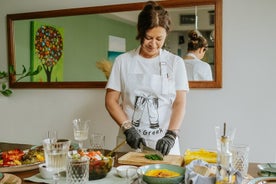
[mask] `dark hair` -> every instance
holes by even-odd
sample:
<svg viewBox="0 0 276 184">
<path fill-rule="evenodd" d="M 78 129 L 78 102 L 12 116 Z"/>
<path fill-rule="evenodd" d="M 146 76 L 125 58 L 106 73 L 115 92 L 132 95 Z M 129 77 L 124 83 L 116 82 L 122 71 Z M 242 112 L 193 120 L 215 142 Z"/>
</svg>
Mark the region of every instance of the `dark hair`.
<svg viewBox="0 0 276 184">
<path fill-rule="evenodd" d="M 208 47 L 208 43 L 206 39 L 202 36 L 200 32 L 196 30 L 193 30 L 188 33 L 188 34 L 190 41 L 189 39 L 188 46 L 188 51 L 194 51 L 198 49 L 203 47 L 206 48 Z"/>
<path fill-rule="evenodd" d="M 150 29 L 160 26 L 164 28 L 166 30 L 167 34 L 170 30 L 171 21 L 168 13 L 164 8 L 153 1 L 148 1 L 141 12 L 139 13 L 137 27 L 138 35 L 137 33 L 136 39 L 139 40 L 139 38 L 141 43 L 142 43 L 146 35 L 146 32 Z"/>
</svg>

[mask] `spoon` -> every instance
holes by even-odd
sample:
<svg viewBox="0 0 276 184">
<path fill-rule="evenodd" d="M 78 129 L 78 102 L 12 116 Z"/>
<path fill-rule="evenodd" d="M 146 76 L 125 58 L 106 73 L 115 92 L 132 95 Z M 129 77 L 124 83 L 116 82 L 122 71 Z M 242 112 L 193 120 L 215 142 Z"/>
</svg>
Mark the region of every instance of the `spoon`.
<svg viewBox="0 0 276 184">
<path fill-rule="evenodd" d="M 125 144 L 126 144 L 126 140 L 125 140 L 119 144 L 107 154 L 107 156 L 111 156 L 116 150 Z"/>
</svg>

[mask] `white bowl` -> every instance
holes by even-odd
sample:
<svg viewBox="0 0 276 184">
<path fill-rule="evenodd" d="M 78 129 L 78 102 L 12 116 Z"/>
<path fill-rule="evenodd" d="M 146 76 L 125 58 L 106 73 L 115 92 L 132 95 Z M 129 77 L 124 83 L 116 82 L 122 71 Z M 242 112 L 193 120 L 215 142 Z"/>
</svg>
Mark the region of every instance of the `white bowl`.
<svg viewBox="0 0 276 184">
<path fill-rule="evenodd" d="M 39 166 L 39 171 L 42 178 L 47 179 L 52 179 L 54 174 L 54 171 L 48 168 L 47 167 L 45 163 L 41 164 Z"/>
<path fill-rule="evenodd" d="M 137 171 L 135 171 L 139 168 L 138 167 L 130 165 L 120 165 L 122 166 L 118 166 L 116 169 L 117 174 L 121 177 L 123 178 L 127 177 L 126 175 L 128 174 L 126 174 L 128 169 L 130 168 L 132 169 L 131 172 L 135 172 L 136 175 Z M 134 175 L 133 173 L 130 175 Z"/>
</svg>

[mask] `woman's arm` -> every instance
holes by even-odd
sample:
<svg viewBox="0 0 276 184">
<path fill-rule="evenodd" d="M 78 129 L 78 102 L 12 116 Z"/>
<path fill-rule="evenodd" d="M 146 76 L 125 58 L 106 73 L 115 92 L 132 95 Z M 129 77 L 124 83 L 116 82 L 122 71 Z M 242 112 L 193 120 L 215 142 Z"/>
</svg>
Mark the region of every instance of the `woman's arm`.
<svg viewBox="0 0 276 184">
<path fill-rule="evenodd" d="M 110 115 L 116 123 L 120 126 L 122 125 L 122 123 L 128 120 L 127 116 L 122 109 L 122 108 L 119 103 L 121 93 L 118 91 L 109 88 L 106 90 L 105 103 L 106 108 Z"/>
<path fill-rule="evenodd" d="M 184 90 L 177 90 L 176 93 L 176 97 L 172 107 L 172 112 L 170 122 L 168 129 L 169 130 L 178 131 L 180 128 L 182 122 L 184 118 L 186 105 L 186 93 L 188 93 Z"/>
</svg>

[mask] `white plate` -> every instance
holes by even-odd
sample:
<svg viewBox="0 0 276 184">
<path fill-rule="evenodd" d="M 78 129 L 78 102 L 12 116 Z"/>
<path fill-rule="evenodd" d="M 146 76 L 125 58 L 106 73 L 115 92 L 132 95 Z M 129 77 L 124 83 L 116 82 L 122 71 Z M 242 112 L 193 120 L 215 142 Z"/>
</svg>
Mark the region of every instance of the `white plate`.
<svg viewBox="0 0 276 184">
<path fill-rule="evenodd" d="M 247 184 L 271 184 L 269 183 L 274 184 L 276 183 L 276 177 L 259 177 L 261 178 L 256 178 L 248 182 L 250 183 Z"/>
<path fill-rule="evenodd" d="M 37 162 L 39 163 L 29 164 L 17 166 L 12 166 L 0 167 L 0 172 L 19 172 L 32 170 L 38 168 L 39 164 L 41 164 L 41 162 Z"/>
<path fill-rule="evenodd" d="M 269 164 L 265 163 L 263 164 L 259 164 L 257 165 L 260 170 L 263 171 L 272 173 L 276 173 L 276 164 L 275 163 L 271 163 Z"/>
<path fill-rule="evenodd" d="M 22 182 L 21 178 L 18 177 L 18 176 L 11 174 L 5 173 L 3 178 L 0 180 L 0 184 L 21 184 Z"/>
</svg>

